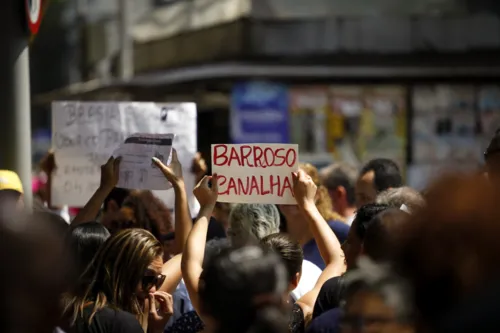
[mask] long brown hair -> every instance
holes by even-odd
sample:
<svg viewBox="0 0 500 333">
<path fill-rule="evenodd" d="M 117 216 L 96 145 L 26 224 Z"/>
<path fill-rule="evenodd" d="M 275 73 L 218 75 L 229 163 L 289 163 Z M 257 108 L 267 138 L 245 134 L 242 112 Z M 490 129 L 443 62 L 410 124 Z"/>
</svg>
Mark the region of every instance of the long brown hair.
<svg viewBox="0 0 500 333">
<path fill-rule="evenodd" d="M 322 216 L 326 221 L 330 221 L 335 220 L 345 222 L 345 218 L 340 215 L 334 211 L 328 191 L 326 187 L 322 185 L 320 180 L 319 173 L 316 167 L 309 163 L 303 163 L 298 166 L 310 176 L 317 187 L 316 202 L 316 206 L 318 210 Z"/>
<path fill-rule="evenodd" d="M 72 326 L 78 318 L 83 316 L 83 311 L 88 303 L 93 303 L 93 308 L 88 323 L 90 324 L 97 311 L 107 306 L 126 311 L 138 316 L 142 314 L 141 306 L 135 294 L 136 289 L 149 265 L 156 258 L 163 255 L 163 248 L 159 241 L 149 232 L 143 229 L 125 229 L 111 236 L 98 251 L 94 260 L 83 275 L 89 274 L 89 277 L 80 279 L 83 283 L 77 284 L 72 293 L 65 298 L 65 317 L 69 319 Z"/>
</svg>

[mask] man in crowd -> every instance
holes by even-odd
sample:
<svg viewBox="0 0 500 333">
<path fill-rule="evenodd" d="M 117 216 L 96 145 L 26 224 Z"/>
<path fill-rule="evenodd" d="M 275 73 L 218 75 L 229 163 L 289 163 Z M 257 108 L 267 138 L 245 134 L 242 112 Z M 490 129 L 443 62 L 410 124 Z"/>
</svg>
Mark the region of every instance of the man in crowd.
<svg viewBox="0 0 500 333">
<path fill-rule="evenodd" d="M 404 204 L 406 210 L 411 213 L 425 206 L 425 200 L 419 192 L 412 188 L 405 186 L 401 187 L 388 189 L 379 194 L 376 199 L 376 203 L 388 205 L 394 208 L 401 209 Z"/>
<path fill-rule="evenodd" d="M 308 332 L 331 332 L 331 330 L 324 330 L 330 327 L 336 327 L 338 316 L 338 308 L 341 303 L 342 297 L 342 291 L 344 287 L 344 281 L 342 276 L 340 277 L 335 277 L 326 281 L 322 287 L 318 295 L 314 309 L 313 316 L 315 318 L 312 322 Z M 372 223 L 377 215 L 387 210 L 390 206 L 378 204 L 368 204 L 359 209 L 353 222 L 349 232 L 347 241 L 342 246 L 345 256 L 348 271 L 355 268 L 357 260 L 363 253 L 363 245 L 367 232 L 370 228 Z"/>
<path fill-rule="evenodd" d="M 359 208 L 367 204 L 374 203 L 378 194 L 381 192 L 390 188 L 397 188 L 403 185 L 402 177 L 399 168 L 395 162 L 389 159 L 382 158 L 378 158 L 370 161 L 362 168 L 357 181 L 355 189 L 356 193 L 356 206 Z"/>
<path fill-rule="evenodd" d="M 24 192 L 22 183 L 19 177 L 15 172 L 8 170 L 0 170 L 0 203 L 2 210 L 12 211 L 19 210 L 24 208 L 24 201 L 23 194 Z"/>
<path fill-rule="evenodd" d="M 353 223 L 354 215 L 356 209 L 355 204 L 356 198 L 355 191 L 355 187 L 358 174 L 358 170 L 353 166 L 347 163 L 339 162 L 340 163 L 335 163 L 321 170 L 320 177 L 323 185 L 326 187 L 331 198 L 333 209 L 339 214 L 344 217 L 349 225 Z"/>
</svg>

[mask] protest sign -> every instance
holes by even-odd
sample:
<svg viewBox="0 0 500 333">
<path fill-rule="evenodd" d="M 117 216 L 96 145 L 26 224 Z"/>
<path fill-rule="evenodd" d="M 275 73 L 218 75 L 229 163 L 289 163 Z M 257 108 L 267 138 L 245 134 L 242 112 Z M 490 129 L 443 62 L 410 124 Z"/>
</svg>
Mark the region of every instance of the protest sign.
<svg viewBox="0 0 500 333">
<path fill-rule="evenodd" d="M 123 144 L 120 145 L 113 155 L 121 158 L 118 187 L 133 189 L 158 190 L 166 190 L 172 187 L 161 172 L 152 161 L 152 157 L 156 157 L 165 164 L 167 164 L 172 150 L 172 142 L 174 138 L 174 134 L 146 134 L 138 133 L 128 137 Z"/>
<path fill-rule="evenodd" d="M 126 139 L 131 133 L 174 134 L 173 146 L 177 151 L 180 163 L 183 165 L 186 188 L 191 212 L 197 215 L 198 203 L 191 194 L 195 184 L 194 176 L 189 171 L 197 149 L 196 122 L 196 105 L 192 103 L 178 103 L 168 104 L 125 102 L 53 102 L 52 107 L 52 146 L 55 152 L 57 167 L 52 184 L 52 204 L 58 206 L 66 205 L 80 207 L 85 204 L 98 187 L 100 179 L 100 167 Z M 174 197 L 173 190 L 155 192 L 171 209 L 174 205 Z"/>
<path fill-rule="evenodd" d="M 232 203 L 257 203 L 280 204 L 296 204 L 292 190 L 292 172 L 298 171 L 298 145 L 290 144 L 213 144 L 212 149 L 212 173 L 219 174 L 219 194 L 218 201 Z"/>
</svg>

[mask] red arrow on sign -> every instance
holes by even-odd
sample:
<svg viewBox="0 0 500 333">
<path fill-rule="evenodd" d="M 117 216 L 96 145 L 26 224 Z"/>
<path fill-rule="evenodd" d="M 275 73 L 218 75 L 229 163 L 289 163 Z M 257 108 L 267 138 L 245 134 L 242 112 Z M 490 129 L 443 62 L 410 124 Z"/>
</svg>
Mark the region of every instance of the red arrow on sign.
<svg viewBox="0 0 500 333">
<path fill-rule="evenodd" d="M 39 30 L 42 18 L 43 10 L 42 0 L 25 0 L 25 5 L 28 22 L 28 26 L 30 31 L 32 35 L 36 35 Z"/>
</svg>

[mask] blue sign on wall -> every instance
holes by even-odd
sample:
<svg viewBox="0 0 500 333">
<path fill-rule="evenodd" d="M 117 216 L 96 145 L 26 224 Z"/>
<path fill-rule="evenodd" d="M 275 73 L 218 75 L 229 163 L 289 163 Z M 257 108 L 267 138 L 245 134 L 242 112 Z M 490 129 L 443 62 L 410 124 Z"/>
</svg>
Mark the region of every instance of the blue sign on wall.
<svg viewBox="0 0 500 333">
<path fill-rule="evenodd" d="M 233 143 L 289 143 L 288 108 L 288 90 L 286 86 L 281 84 L 266 82 L 241 82 L 233 86 L 231 101 L 231 138 Z"/>
</svg>

